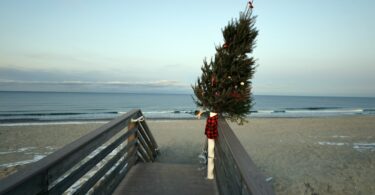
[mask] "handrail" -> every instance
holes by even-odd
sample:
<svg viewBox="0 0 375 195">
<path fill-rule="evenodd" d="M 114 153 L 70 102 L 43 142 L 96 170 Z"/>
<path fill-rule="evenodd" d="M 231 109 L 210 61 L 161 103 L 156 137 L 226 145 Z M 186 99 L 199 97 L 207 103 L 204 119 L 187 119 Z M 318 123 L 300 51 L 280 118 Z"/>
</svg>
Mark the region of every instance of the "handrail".
<svg viewBox="0 0 375 195">
<path fill-rule="evenodd" d="M 274 193 L 270 185 L 266 182 L 265 177 L 256 166 L 228 124 L 223 116 L 219 116 L 218 127 L 219 135 L 215 145 L 215 171 L 217 184 L 220 194 L 229 195 L 233 194 L 240 195 L 250 194 L 255 195 L 273 195 Z"/>
<path fill-rule="evenodd" d="M 90 190 L 103 194 L 111 193 L 117 185 L 130 169 L 133 164 L 140 160 L 147 161 L 153 161 L 158 153 L 157 145 L 145 121 L 138 120 L 133 122 L 132 119 L 144 118 L 139 108 L 128 112 L 78 139 L 37 162 L 28 165 L 22 169 L 0 181 L 0 194 L 59 194 L 63 193 L 86 174 L 93 174 L 87 181 L 77 187 L 73 193 L 76 194 L 84 194 Z M 99 168 L 93 173 L 89 173 L 93 168 Z M 112 156 L 108 155 L 114 151 L 118 152 Z M 100 166 L 98 164 L 105 164 Z"/>
</svg>

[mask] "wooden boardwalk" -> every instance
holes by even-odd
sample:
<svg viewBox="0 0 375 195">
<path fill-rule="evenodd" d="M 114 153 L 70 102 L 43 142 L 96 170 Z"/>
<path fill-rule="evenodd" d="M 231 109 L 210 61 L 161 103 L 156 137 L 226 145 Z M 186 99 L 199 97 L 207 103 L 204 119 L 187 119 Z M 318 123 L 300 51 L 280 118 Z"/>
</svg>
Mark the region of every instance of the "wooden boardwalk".
<svg viewBox="0 0 375 195">
<path fill-rule="evenodd" d="M 215 180 L 209 180 L 205 179 L 205 171 L 198 170 L 198 165 L 182 164 L 171 164 L 154 162 L 156 163 L 139 163 L 132 167 L 132 168 L 126 176 L 117 187 L 113 194 L 118 195 L 126 194 L 129 195 L 142 195 L 146 194 L 153 195 L 192 195 L 190 194 L 199 195 L 214 195 L 218 194 Z"/>
<path fill-rule="evenodd" d="M 80 185 L 74 189 L 73 193 L 78 195 L 91 194 L 122 194 L 135 195 L 139 194 L 164 195 L 213 195 L 217 194 L 226 195 L 274 195 L 271 185 L 267 183 L 265 177 L 250 158 L 224 117 L 220 116 L 218 126 L 220 135 L 215 143 L 215 180 L 205 180 L 205 171 L 198 171 L 199 165 L 185 164 L 172 164 L 156 162 L 159 154 L 158 146 L 140 110 L 132 110 L 85 135 L 35 163 L 31 163 L 21 170 L 0 181 L 0 195 L 48 194 L 55 195 L 63 194 L 68 191 L 87 174 L 93 174 Z M 89 172 L 100 165 L 94 172 Z M 111 156 L 112 152 L 116 153 Z"/>
</svg>

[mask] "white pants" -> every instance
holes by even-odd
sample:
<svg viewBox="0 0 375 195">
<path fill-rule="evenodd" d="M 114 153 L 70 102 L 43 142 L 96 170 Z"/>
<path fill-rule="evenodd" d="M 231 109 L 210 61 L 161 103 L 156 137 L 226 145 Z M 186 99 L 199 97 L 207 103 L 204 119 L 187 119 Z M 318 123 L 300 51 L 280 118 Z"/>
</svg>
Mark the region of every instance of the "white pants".
<svg viewBox="0 0 375 195">
<path fill-rule="evenodd" d="M 213 173 L 214 167 L 214 157 L 215 153 L 214 152 L 215 145 L 215 141 L 214 139 L 210 139 L 208 137 L 208 154 L 207 171 L 207 179 L 214 179 L 214 171 Z M 210 113 L 210 117 L 217 115 L 217 113 L 211 112 Z"/>
<path fill-rule="evenodd" d="M 208 139 L 208 153 L 207 170 L 207 179 L 214 179 L 214 171 L 213 173 L 214 167 L 214 158 L 215 152 L 214 154 L 215 140 L 213 139 Z"/>
</svg>

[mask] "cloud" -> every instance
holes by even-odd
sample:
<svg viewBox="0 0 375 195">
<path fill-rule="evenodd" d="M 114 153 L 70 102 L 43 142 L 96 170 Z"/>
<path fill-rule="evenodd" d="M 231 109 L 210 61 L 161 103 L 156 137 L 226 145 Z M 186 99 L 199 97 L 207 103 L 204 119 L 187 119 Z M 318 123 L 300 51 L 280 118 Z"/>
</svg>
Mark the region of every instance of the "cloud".
<svg viewBox="0 0 375 195">
<path fill-rule="evenodd" d="M 91 80 L 95 79 L 97 80 L 105 76 L 104 74 L 98 71 L 75 71 L 69 70 L 65 71 L 61 71 L 54 69 L 39 69 L 8 67 L 0 67 L 0 77 L 2 80 L 25 81 L 53 81 L 76 80 Z"/>
<path fill-rule="evenodd" d="M 55 91 L 78 92 L 141 92 L 145 92 L 156 93 L 160 92 L 165 93 L 188 93 L 190 89 L 189 85 L 182 83 L 178 81 L 170 80 L 160 80 L 144 82 L 133 82 L 111 81 L 102 82 L 80 81 L 33 81 L 11 80 L 0 80 L 0 90 L 5 91 Z"/>
<path fill-rule="evenodd" d="M 145 82 L 130 82 L 114 81 L 100 82 L 78 81 L 33 81 L 11 80 L 1 80 L 0 78 L 0 84 L 4 85 L 5 84 L 13 85 L 12 84 L 36 85 L 88 85 L 107 85 L 128 86 L 132 86 L 153 87 L 184 87 L 189 86 L 189 85 L 181 83 L 182 82 L 171 80 L 161 80 Z"/>
<path fill-rule="evenodd" d="M 191 89 L 190 84 L 174 79 L 160 79 L 161 75 L 157 77 L 141 77 L 138 75 L 128 75 L 126 71 L 125 73 L 118 71 L 111 72 L 93 71 L 58 71 L 50 69 L 29 69 L 25 68 L 21 69 L 13 67 L 0 67 L 0 91 L 55 91 L 78 92 L 121 92 L 160 93 L 190 93 Z M 168 78 L 166 74 L 163 78 Z"/>
</svg>

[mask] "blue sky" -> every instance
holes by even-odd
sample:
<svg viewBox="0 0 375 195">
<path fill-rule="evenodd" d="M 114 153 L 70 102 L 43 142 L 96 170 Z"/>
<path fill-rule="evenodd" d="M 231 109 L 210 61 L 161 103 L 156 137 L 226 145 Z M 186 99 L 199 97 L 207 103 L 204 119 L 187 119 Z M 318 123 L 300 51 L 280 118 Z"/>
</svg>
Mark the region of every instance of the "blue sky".
<svg viewBox="0 0 375 195">
<path fill-rule="evenodd" d="M 215 45 L 223 44 L 221 29 L 244 8 L 247 2 L 242 0 L 170 1 L 76 1 L 23 1 L 0 1 L 0 90 L 65 91 L 144 92 L 180 93 L 192 93 L 190 87 L 201 73 L 202 59 L 213 57 Z M 261 95 L 375 96 L 375 57 L 373 53 L 375 49 L 375 1 L 322 0 L 308 1 L 300 0 L 278 1 L 255 0 L 254 14 L 258 16 L 256 26 L 260 30 L 254 55 L 257 60 L 258 67 L 253 82 L 253 93 Z"/>
</svg>

